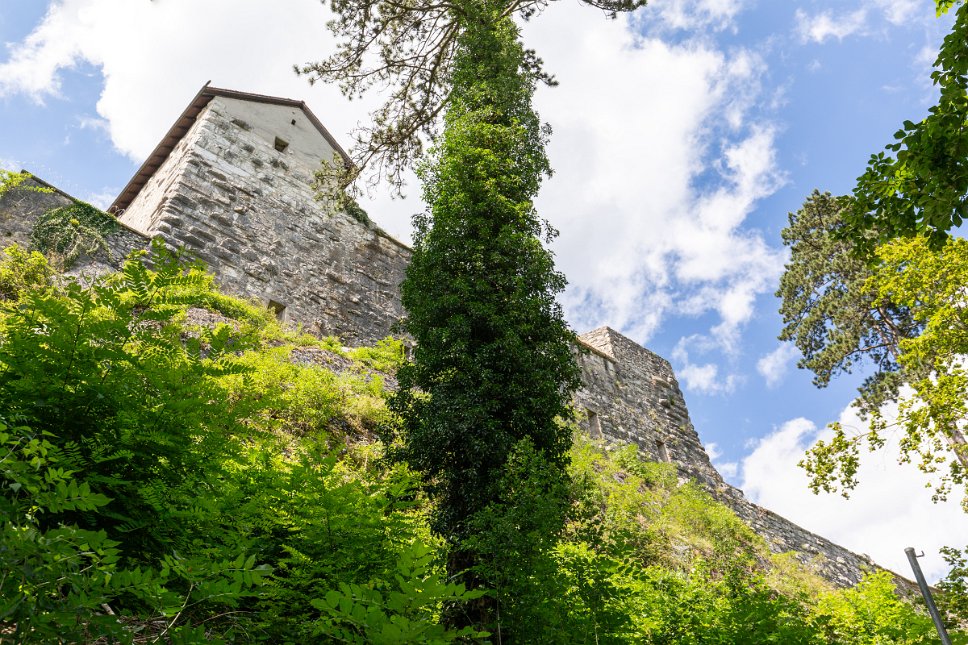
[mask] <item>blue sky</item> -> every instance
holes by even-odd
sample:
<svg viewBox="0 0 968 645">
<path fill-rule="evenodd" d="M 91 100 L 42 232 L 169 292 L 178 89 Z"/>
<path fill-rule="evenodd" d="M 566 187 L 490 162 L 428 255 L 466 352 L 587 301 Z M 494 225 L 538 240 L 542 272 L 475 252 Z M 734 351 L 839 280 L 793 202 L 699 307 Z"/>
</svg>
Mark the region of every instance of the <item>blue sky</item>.
<svg viewBox="0 0 968 645">
<path fill-rule="evenodd" d="M 562 84 L 538 92 L 535 105 L 556 130 L 549 150 L 556 175 L 546 183 L 537 205 L 562 233 L 553 247 L 571 285 L 561 301 L 578 332 L 607 323 L 673 361 L 696 427 L 729 480 L 745 489 L 748 496 L 814 530 L 905 572 L 904 539 L 927 550 L 964 541 L 968 525 L 956 505 L 932 507 L 916 472 L 900 469 L 888 455 L 871 456 L 867 480 L 851 502 L 808 495 L 794 463 L 827 423 L 844 415 L 860 377 L 845 377 L 820 392 L 795 365 L 796 353 L 776 340 L 781 324 L 774 292 L 786 257 L 778 233 L 813 188 L 848 193 L 870 154 L 881 149 L 904 119 L 917 120 L 935 100 L 928 73 L 950 20 L 936 18 L 930 0 L 658 0 L 632 17 L 608 22 L 598 11 L 571 1 L 554 3 L 524 27 L 524 35 Z M 291 72 L 291 65 L 322 57 L 331 45 L 323 6 L 314 0 L 273 3 L 246 0 L 4 0 L 0 24 L 0 166 L 28 170 L 80 198 L 107 205 L 202 84 L 303 99 L 342 142 L 376 99 L 347 103 L 334 88 L 309 86 Z M 420 209 L 415 186 L 406 200 L 393 200 L 378 191 L 366 200 L 371 216 L 399 238 L 409 238 L 409 215 Z"/>
</svg>

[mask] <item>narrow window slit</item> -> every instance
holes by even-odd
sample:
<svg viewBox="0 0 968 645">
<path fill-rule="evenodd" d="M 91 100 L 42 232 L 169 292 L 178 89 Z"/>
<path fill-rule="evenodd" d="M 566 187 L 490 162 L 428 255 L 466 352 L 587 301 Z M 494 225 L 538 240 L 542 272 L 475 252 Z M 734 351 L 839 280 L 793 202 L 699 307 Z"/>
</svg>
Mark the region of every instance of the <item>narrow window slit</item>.
<svg viewBox="0 0 968 645">
<path fill-rule="evenodd" d="M 594 439 L 602 439 L 602 432 L 600 419 L 598 413 L 586 408 L 587 421 L 586 419 L 588 434 Z"/>
</svg>

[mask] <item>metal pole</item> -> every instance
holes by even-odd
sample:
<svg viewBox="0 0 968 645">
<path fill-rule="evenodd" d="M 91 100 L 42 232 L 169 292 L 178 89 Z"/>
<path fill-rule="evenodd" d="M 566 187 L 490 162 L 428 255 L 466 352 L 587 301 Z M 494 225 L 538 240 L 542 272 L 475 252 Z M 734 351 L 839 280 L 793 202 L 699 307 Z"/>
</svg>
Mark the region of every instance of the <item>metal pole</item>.
<svg viewBox="0 0 968 645">
<path fill-rule="evenodd" d="M 952 645 L 932 596 L 921 569 L 916 559 L 921 556 L 917 556 L 913 547 L 907 547 L 905 551 L 913 571 L 921 592 L 938 633 L 941 639 L 942 645 Z"/>
</svg>

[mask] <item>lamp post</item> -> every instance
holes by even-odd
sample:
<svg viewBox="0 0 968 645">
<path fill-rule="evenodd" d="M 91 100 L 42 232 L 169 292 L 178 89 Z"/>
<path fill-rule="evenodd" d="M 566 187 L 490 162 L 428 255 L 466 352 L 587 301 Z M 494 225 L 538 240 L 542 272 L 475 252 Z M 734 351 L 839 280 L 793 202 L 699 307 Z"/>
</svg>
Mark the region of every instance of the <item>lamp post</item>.
<svg viewBox="0 0 968 645">
<path fill-rule="evenodd" d="M 941 639 L 942 645 L 952 645 L 932 596 L 921 569 L 916 559 L 921 556 L 916 555 L 914 548 L 908 546 L 905 551 L 926 604 L 929 612 L 939 635 Z"/>
</svg>

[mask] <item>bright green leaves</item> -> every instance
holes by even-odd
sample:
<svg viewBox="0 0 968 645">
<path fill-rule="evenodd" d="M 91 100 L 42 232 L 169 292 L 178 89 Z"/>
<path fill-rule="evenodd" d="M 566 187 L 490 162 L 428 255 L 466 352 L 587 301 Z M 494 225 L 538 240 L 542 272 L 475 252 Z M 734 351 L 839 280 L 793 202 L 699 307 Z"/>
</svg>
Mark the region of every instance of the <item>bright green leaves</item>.
<svg viewBox="0 0 968 645">
<path fill-rule="evenodd" d="M 901 645 L 925 644 L 935 642 L 937 637 L 931 619 L 897 596 L 892 574 L 886 570 L 868 575 L 854 588 L 825 593 L 821 595 L 811 620 L 818 630 L 823 642 L 841 645 L 876 645 L 882 643 Z"/>
<path fill-rule="evenodd" d="M 41 253 L 34 251 L 27 251 L 17 245 L 13 245 L 3 250 L 3 254 L 0 260 L 0 300 L 9 301 L 18 299 L 29 290 L 40 290 L 52 285 L 54 272 L 45 258 Z"/>
<path fill-rule="evenodd" d="M 908 308 L 888 300 L 879 300 L 864 287 L 871 271 L 865 259 L 856 255 L 850 242 L 841 239 L 844 213 L 852 206 L 851 197 L 835 197 L 815 191 L 797 213 L 789 213 L 790 225 L 782 231 L 784 244 L 790 247 L 791 254 L 776 294 L 782 301 L 780 311 L 785 325 L 779 339 L 793 341 L 804 357 L 797 365 L 815 372 L 814 384 L 824 388 L 832 377 L 866 364 L 873 366 L 875 371 L 862 386 L 858 403 L 863 411 L 869 412 L 895 397 L 902 380 L 897 377 L 900 367 L 896 361 L 900 339 L 916 335 L 919 325 Z"/>
<path fill-rule="evenodd" d="M 82 255 L 92 256 L 101 252 L 110 258 L 110 251 L 105 237 L 120 227 L 115 218 L 84 202 L 76 201 L 74 203 L 47 212 L 38 219 L 31 233 L 31 247 L 54 259 L 56 264 L 62 269 L 69 270 Z"/>
<path fill-rule="evenodd" d="M 311 604 L 321 612 L 317 635 L 325 635 L 339 642 L 380 645 L 401 645 L 410 643 L 443 644 L 471 638 L 478 639 L 489 635 L 471 628 L 449 629 L 439 623 L 439 616 L 444 603 L 466 603 L 480 598 L 484 592 L 466 590 L 463 584 L 446 582 L 444 574 L 435 564 L 436 555 L 429 547 L 413 541 L 401 551 L 395 572 L 387 579 L 377 580 L 365 585 L 340 583 L 338 590 L 332 589 Z"/>
<path fill-rule="evenodd" d="M 872 155 L 865 172 L 858 180 L 854 192 L 854 201 L 843 217 L 847 227 L 843 234 L 858 246 L 869 252 L 875 244 L 900 236 L 920 235 L 928 239 L 933 249 L 941 246 L 951 229 L 959 227 L 968 217 L 968 4 L 963 4 L 956 13 L 954 26 L 943 42 L 931 78 L 940 91 L 940 100 L 918 124 L 907 119 L 894 136 L 896 142 L 886 146 L 886 151 Z M 937 0 L 939 16 L 957 3 L 948 0 Z"/>
<path fill-rule="evenodd" d="M 968 617 L 968 555 L 966 551 L 944 546 L 940 552 L 950 568 L 948 574 L 936 586 L 942 592 L 937 599 L 937 603 L 943 614 L 953 618 L 963 625 Z"/>
<path fill-rule="evenodd" d="M 874 266 L 863 265 L 851 278 L 856 298 L 842 298 L 827 318 L 818 318 L 825 341 L 830 342 L 855 314 L 867 344 L 851 341 L 850 350 L 859 356 L 880 344 L 890 353 L 891 361 L 877 364 L 882 369 L 889 367 L 890 373 L 868 379 L 855 405 L 870 416 L 867 431 L 850 435 L 838 424 L 831 424 L 835 436 L 812 446 L 801 465 L 808 471 L 814 491 L 850 490 L 855 486 L 861 445 L 876 451 L 893 435 L 899 447 L 902 461 L 914 461 L 922 471 L 933 475 L 947 462 L 947 469 L 935 481 L 935 498 L 943 498 L 953 487 L 968 483 L 968 450 L 962 429 L 968 414 L 968 376 L 963 361 L 968 349 L 968 315 L 964 306 L 964 285 L 968 283 L 968 242 L 953 237 L 936 250 L 930 239 L 920 236 L 899 239 L 878 247 Z M 793 285 L 800 261 L 795 247 L 793 259 L 781 285 Z M 884 418 L 883 404 L 899 399 L 896 420 Z M 806 352 L 802 365 L 813 367 L 814 357 Z M 904 315 L 879 318 L 884 312 L 896 312 Z M 832 257 L 831 267 L 837 267 L 838 257 Z M 781 289 L 787 306 L 788 291 Z M 833 343 L 823 349 L 830 354 Z M 850 353 L 841 362 L 852 360 Z"/>
<path fill-rule="evenodd" d="M 860 436 L 849 436 L 840 423 L 833 423 L 829 425 L 835 435 L 829 440 L 818 440 L 808 451 L 804 458 L 797 465 L 805 470 L 809 478 L 809 486 L 814 493 L 824 492 L 831 493 L 840 490 L 845 497 L 859 483 L 856 476 L 860 465 Z M 880 442 L 878 436 L 873 434 L 865 434 L 863 439 L 873 440 L 875 445 Z"/>
<path fill-rule="evenodd" d="M 0 433 L 0 564 L 3 605 L 0 630 L 14 629 L 16 642 L 93 641 L 102 636 L 127 642 L 132 636 L 103 605 L 125 603 L 170 617 L 181 607 L 230 604 L 261 583 L 266 570 L 246 559 L 215 571 L 209 553 L 199 553 L 195 531 L 219 525 L 214 498 L 224 493 L 228 465 L 238 458 L 241 445 L 234 434 L 243 428 L 220 380 L 239 369 L 234 354 L 251 343 L 223 326 L 189 335 L 181 324 L 189 304 L 211 288 L 211 280 L 199 270 L 187 268 L 165 255 L 155 255 L 155 271 L 147 270 L 140 259 L 128 260 L 123 271 L 85 286 L 67 278 L 55 279 L 42 257 L 11 248 L 0 261 L 0 274 L 10 286 L 0 316 L 0 416 L 11 421 Z M 172 560 L 162 573 L 150 573 L 163 556 Z M 180 628 L 171 619 L 164 630 L 175 635 Z M 175 565 L 184 558 L 183 576 Z"/>
<path fill-rule="evenodd" d="M 0 168 L 0 198 L 11 192 L 18 190 L 43 193 L 52 193 L 54 189 L 44 186 L 39 186 L 35 183 L 30 181 L 34 178 L 27 172 L 13 172 Z"/>
<path fill-rule="evenodd" d="M 968 314 L 964 306 L 964 285 L 968 283 L 968 241 L 954 237 L 935 251 L 928 240 L 919 237 L 897 240 L 878 249 L 879 266 L 866 286 L 882 302 L 891 300 L 911 309 L 922 328 L 921 333 L 902 340 L 899 362 L 910 373 L 919 375 L 909 381 L 914 395 L 905 398 L 899 405 L 898 422 L 903 432 L 900 442 L 903 457 L 918 459 L 919 468 L 929 473 L 936 472 L 940 462 L 948 461 L 948 472 L 941 477 L 935 493 L 942 497 L 952 485 L 964 485 L 968 474 L 968 450 L 962 430 L 968 411 L 968 378 L 963 359 L 968 350 Z"/>
<path fill-rule="evenodd" d="M 963 0 L 935 0 L 936 8 L 936 14 L 938 18 L 945 14 L 955 5 L 961 2 Z"/>
</svg>

